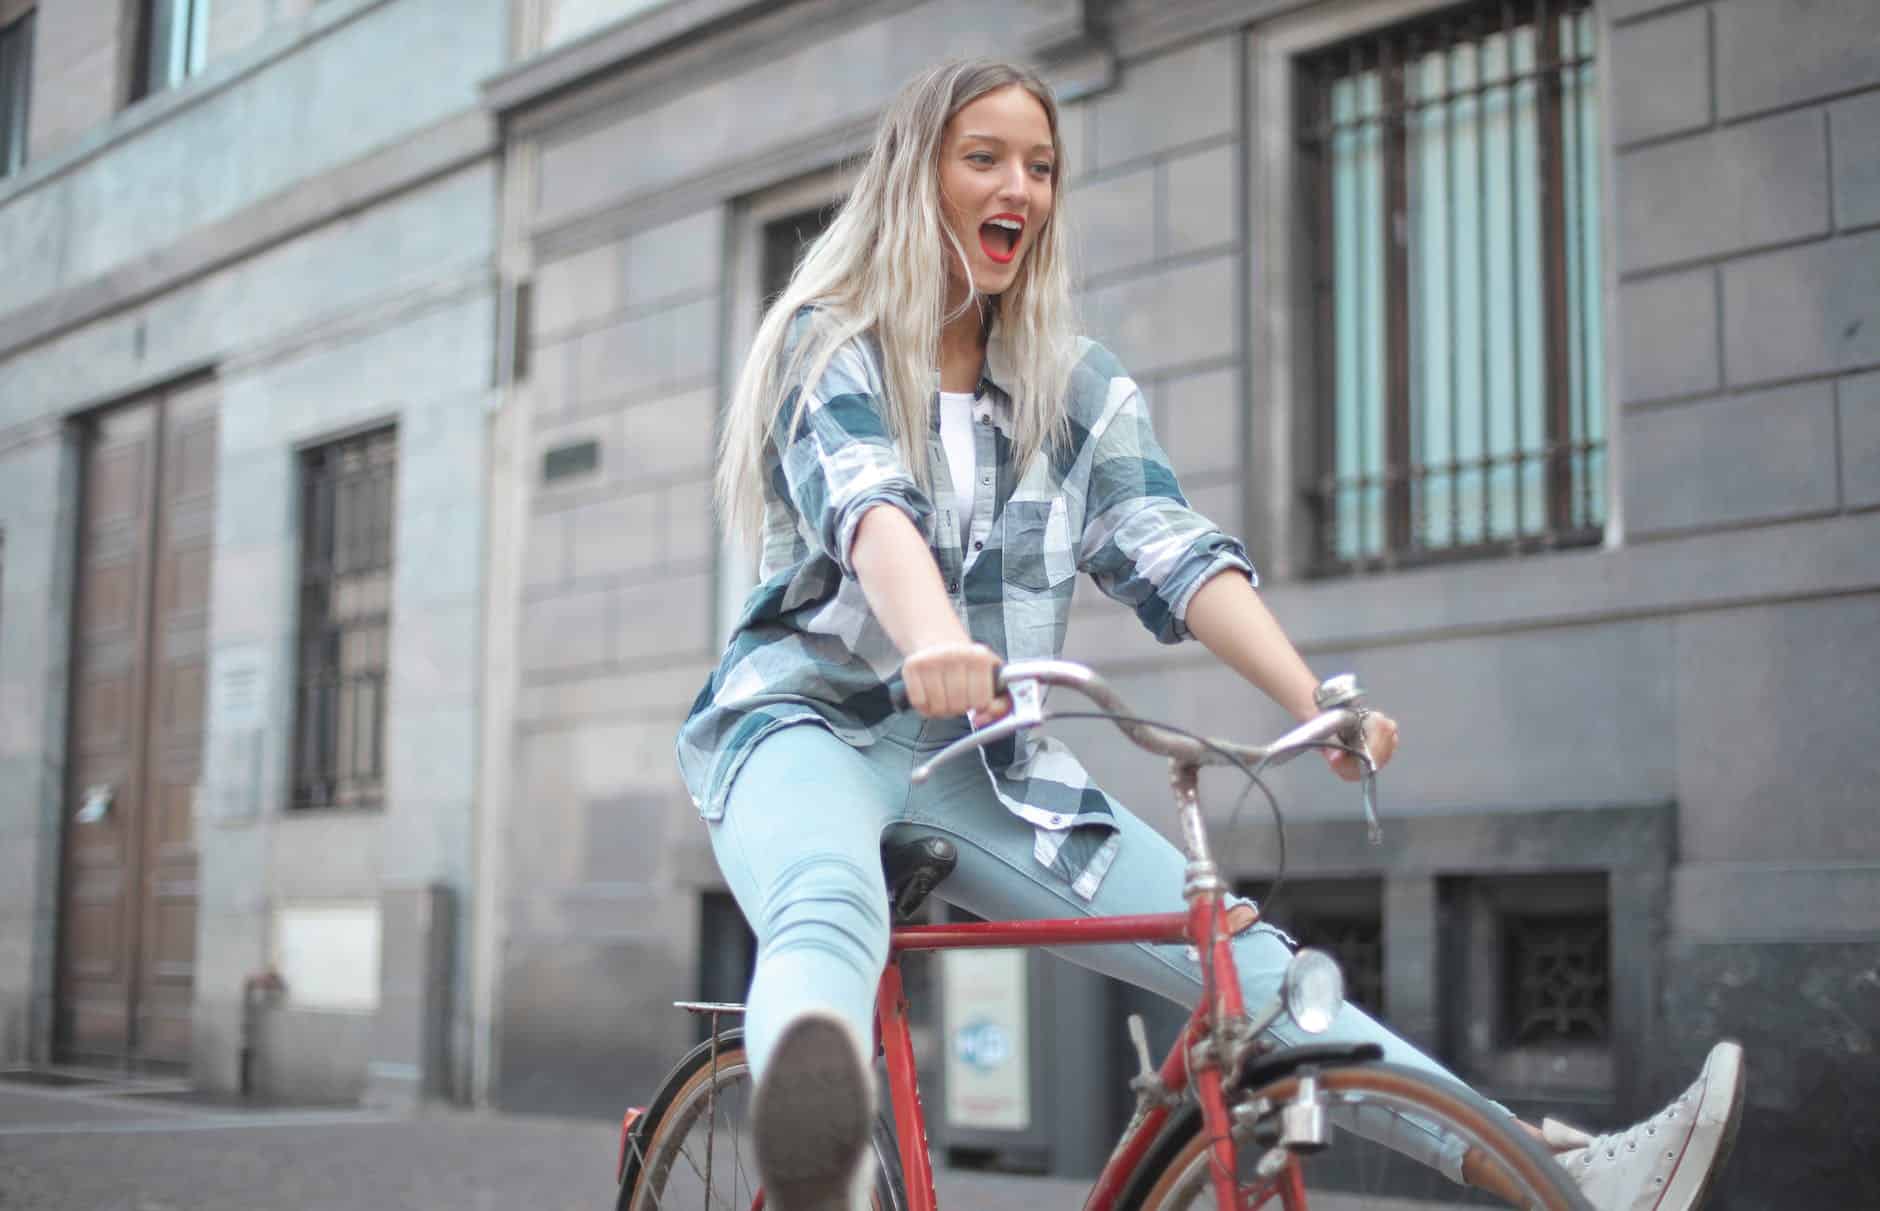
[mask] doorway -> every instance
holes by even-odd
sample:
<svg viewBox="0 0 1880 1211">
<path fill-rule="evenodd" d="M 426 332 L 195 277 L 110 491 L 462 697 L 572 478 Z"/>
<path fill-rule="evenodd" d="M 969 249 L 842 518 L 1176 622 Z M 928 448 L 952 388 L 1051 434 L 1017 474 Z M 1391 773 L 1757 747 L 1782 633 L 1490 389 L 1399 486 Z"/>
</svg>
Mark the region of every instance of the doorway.
<svg viewBox="0 0 1880 1211">
<path fill-rule="evenodd" d="M 181 1070 L 189 1061 L 198 889 L 193 812 L 203 745 L 217 438 L 217 398 L 213 380 L 196 380 L 88 419 L 81 438 L 81 482 L 70 688 L 68 779 L 64 801 L 58 975 L 53 1051 L 59 1061 L 138 1069 Z"/>
</svg>

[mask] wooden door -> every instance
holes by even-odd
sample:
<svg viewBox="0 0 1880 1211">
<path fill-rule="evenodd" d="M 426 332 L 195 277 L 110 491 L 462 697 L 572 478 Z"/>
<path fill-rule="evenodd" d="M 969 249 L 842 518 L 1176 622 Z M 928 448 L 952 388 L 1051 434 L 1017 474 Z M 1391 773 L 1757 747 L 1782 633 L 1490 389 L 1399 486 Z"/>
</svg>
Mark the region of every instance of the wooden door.
<svg viewBox="0 0 1880 1211">
<path fill-rule="evenodd" d="M 145 1066 L 188 1062 L 198 876 L 192 811 L 203 741 L 216 437 L 214 384 L 203 383 L 109 412 L 91 423 L 85 439 L 72 671 L 71 772 L 66 800 L 57 1051 L 65 1059 Z"/>
</svg>

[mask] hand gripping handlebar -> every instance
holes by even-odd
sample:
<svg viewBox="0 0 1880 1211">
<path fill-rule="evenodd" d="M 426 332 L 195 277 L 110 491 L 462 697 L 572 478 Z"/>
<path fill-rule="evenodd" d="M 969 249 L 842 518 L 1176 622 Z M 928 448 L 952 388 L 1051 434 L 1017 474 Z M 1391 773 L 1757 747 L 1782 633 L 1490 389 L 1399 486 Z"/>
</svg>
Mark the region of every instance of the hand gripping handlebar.
<svg viewBox="0 0 1880 1211">
<path fill-rule="evenodd" d="M 914 783 L 924 782 L 939 765 L 1048 721 L 1053 715 L 1044 708 L 1044 687 L 1064 687 L 1078 692 L 1097 706 L 1130 740 L 1145 750 L 1185 766 L 1232 765 L 1252 770 L 1283 764 L 1308 749 L 1340 743 L 1355 752 L 1363 767 L 1362 788 L 1370 843 L 1381 843 L 1381 830 L 1376 809 L 1375 766 L 1362 737 L 1362 695 L 1355 685 L 1338 678 L 1334 694 L 1320 698 L 1338 702 L 1264 746 L 1248 745 L 1177 732 L 1140 718 L 1099 674 L 1078 663 L 1058 659 L 1007 662 L 998 673 L 998 688 L 1012 697 L 1012 711 L 1004 718 L 959 738 L 911 772 Z M 891 691 L 896 707 L 906 708 L 905 691 L 897 679 Z"/>
</svg>

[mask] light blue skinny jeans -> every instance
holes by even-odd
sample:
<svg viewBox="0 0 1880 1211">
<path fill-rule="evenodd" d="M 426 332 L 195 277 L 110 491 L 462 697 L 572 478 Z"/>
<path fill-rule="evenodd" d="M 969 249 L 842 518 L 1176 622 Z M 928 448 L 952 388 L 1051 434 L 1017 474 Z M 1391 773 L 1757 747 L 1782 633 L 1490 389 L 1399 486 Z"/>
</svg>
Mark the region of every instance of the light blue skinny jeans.
<svg viewBox="0 0 1880 1211">
<path fill-rule="evenodd" d="M 1092 901 L 1084 901 L 1032 857 L 1033 829 L 999 803 L 976 755 L 951 762 L 918 787 L 908 777 L 914 766 L 963 732 L 964 722 L 925 720 L 908 712 L 871 748 L 857 750 L 817 724 L 789 725 L 761 739 L 736 773 L 725 812 L 708 826 L 716 860 L 760 944 L 745 1020 L 746 1047 L 759 1077 L 784 1026 L 805 1010 L 829 1010 L 850 1024 L 860 1039 L 872 1038 L 875 992 L 887 958 L 890 925 L 879 843 L 892 830 L 946 835 L 958 848 L 958 864 L 935 895 L 986 919 L 1120 915 L 1181 911 L 1185 858 L 1177 848 L 1131 813 L 1120 813 L 1121 849 Z M 1201 992 L 1200 970 L 1185 945 L 1129 943 L 1065 948 L 1057 954 L 1192 1008 Z M 1459 1180 L 1466 1142 L 1419 1119 L 1369 1109 L 1356 1121 L 1334 1112 L 1342 1125 Z M 1278 930 L 1260 923 L 1235 939 L 1235 958 L 1249 1008 L 1267 1004 L 1276 993 L 1292 950 Z M 1388 1060 L 1454 1079 L 1443 1067 L 1354 1006 L 1346 1005 L 1319 1041 L 1375 1042 Z M 1308 1040 L 1288 1020 L 1271 1031 L 1284 1043 Z"/>
</svg>

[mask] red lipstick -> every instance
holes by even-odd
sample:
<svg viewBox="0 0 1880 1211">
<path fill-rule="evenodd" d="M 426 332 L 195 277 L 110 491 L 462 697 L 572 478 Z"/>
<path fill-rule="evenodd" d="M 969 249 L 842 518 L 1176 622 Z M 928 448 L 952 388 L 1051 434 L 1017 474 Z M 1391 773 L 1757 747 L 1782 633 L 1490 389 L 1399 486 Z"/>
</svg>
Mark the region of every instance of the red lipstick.
<svg viewBox="0 0 1880 1211">
<path fill-rule="evenodd" d="M 988 258 L 998 264 L 1008 264 L 1015 258 L 1023 233 L 1025 219 L 1020 215 L 1009 212 L 1003 212 L 993 216 L 981 224 L 979 231 L 982 250 Z"/>
</svg>

